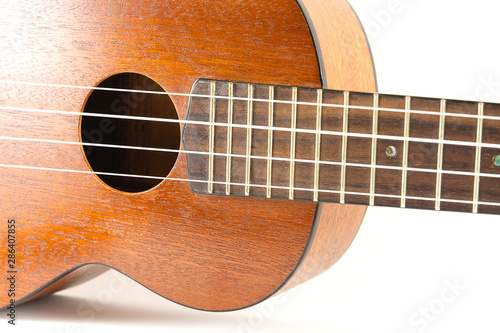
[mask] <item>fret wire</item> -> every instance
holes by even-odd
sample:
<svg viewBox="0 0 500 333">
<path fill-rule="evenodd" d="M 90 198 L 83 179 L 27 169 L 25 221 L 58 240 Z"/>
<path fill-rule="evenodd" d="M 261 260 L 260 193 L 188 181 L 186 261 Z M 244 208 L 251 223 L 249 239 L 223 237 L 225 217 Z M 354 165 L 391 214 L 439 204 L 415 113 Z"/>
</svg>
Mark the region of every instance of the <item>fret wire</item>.
<svg viewBox="0 0 500 333">
<path fill-rule="evenodd" d="M 233 121 L 234 100 L 231 98 L 234 94 L 234 85 L 231 81 L 228 84 L 228 97 L 230 97 L 228 101 L 228 118 L 227 139 L 227 153 L 228 155 L 226 159 L 226 180 L 229 184 L 226 184 L 226 196 L 231 194 L 230 186 L 231 174 L 231 165 L 232 159 L 231 155 L 232 151 L 232 141 L 233 129 L 231 125 Z"/>
<path fill-rule="evenodd" d="M 376 136 L 378 133 L 378 116 L 379 98 L 379 94 L 373 94 L 374 98 L 373 103 L 374 107 L 373 109 L 372 132 L 373 136 L 372 140 L 371 161 L 370 187 L 370 192 L 369 205 L 373 206 L 375 199 L 374 193 L 375 195 L 375 186 L 376 168 L 375 168 L 377 160 L 377 140 Z"/>
<path fill-rule="evenodd" d="M 340 203 L 345 203 L 345 197 L 346 177 L 346 173 L 347 151 L 347 140 L 348 126 L 349 104 L 349 92 L 344 91 L 344 96 L 343 119 L 343 125 L 342 148 L 342 159 L 341 174 L 340 197 Z"/>
<path fill-rule="evenodd" d="M 408 141 L 410 129 L 410 113 L 405 111 L 404 127 L 404 131 L 403 152 L 403 156 L 402 160 L 403 164 L 402 174 L 401 191 L 401 208 L 405 208 L 406 206 L 407 177 L 409 141 Z M 407 96 L 405 98 L 405 110 L 408 111 L 411 109 L 411 97 Z"/>
<path fill-rule="evenodd" d="M 209 118 L 210 116 L 209 140 L 209 170 L 208 175 L 209 179 L 208 184 L 208 192 L 209 194 L 213 193 L 214 167 L 214 146 L 215 134 L 214 136 L 215 128 L 214 124 L 215 122 L 215 98 L 216 82 L 211 80 L 210 89 L 210 113 Z"/>
<path fill-rule="evenodd" d="M 313 200 L 317 202 L 319 199 L 319 191 L 318 193 L 319 185 L 319 168 L 320 164 L 319 163 L 321 155 L 321 132 L 322 110 L 323 90 L 318 88 L 317 93 L 317 105 L 316 124 L 316 128 L 317 134 L 316 132 L 315 147 L 315 157 L 314 180 L 314 189 Z"/>
<path fill-rule="evenodd" d="M 248 86 L 248 98 L 249 96 L 247 107 L 247 126 L 248 124 L 247 133 L 246 156 L 246 161 L 245 184 L 245 196 L 250 196 L 250 178 L 251 156 L 252 129 L 251 127 L 253 120 L 253 104 L 252 102 L 254 86 L 250 83 Z"/>
<path fill-rule="evenodd" d="M 473 202 L 473 208 L 472 213 L 478 213 L 479 191 L 480 180 L 481 158 L 481 148 L 479 145 L 482 141 L 483 123 L 483 118 L 481 117 L 484 113 L 484 103 L 480 102 L 482 103 L 478 103 L 478 113 L 479 117 L 477 123 L 477 129 L 476 142 L 478 146 L 476 146 L 475 167 L 474 185 Z"/>
<path fill-rule="evenodd" d="M 439 133 L 439 138 L 440 142 L 438 145 L 437 163 L 436 184 L 436 193 L 435 210 L 438 211 L 441 209 L 441 203 L 442 181 L 442 175 L 443 155 L 444 145 L 442 141 L 444 140 L 445 121 L 446 111 L 446 100 L 442 98 L 440 105 Z"/>
<path fill-rule="evenodd" d="M 272 167 L 273 145 L 273 132 L 272 127 L 273 129 L 274 107 L 274 86 L 269 86 L 269 103 L 268 126 L 269 126 L 268 133 L 268 151 L 267 156 L 268 154 L 267 167 L 267 178 L 266 197 L 271 199 L 272 191 L 272 187 L 271 189 L 272 181 Z"/>
<path fill-rule="evenodd" d="M 297 112 L 297 98 L 298 90 L 295 86 L 292 90 L 292 104 L 291 127 L 291 132 L 290 155 L 291 159 L 290 163 L 290 167 L 289 182 L 290 186 L 289 195 L 289 199 L 292 200 L 294 199 L 294 192 L 293 187 L 294 189 L 295 169 L 295 164 L 296 142 L 296 133 L 295 128 L 296 130 Z"/>
</svg>

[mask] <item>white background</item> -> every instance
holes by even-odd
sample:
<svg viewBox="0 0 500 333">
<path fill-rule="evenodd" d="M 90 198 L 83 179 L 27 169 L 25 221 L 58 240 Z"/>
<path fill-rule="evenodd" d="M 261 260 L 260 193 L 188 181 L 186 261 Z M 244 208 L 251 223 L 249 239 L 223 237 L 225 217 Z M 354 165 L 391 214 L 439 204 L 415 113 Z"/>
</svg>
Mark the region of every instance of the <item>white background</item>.
<svg viewBox="0 0 500 333">
<path fill-rule="evenodd" d="M 105 332 L 116 326 L 121 332 L 272 332 L 318 332 L 351 333 L 382 332 L 386 333 L 498 331 L 500 307 L 500 274 L 498 257 L 500 253 L 500 222 L 498 217 L 395 209 L 370 208 L 358 235 L 346 255 L 328 272 L 279 298 L 245 310 L 228 313 L 208 313 L 184 308 L 147 291 L 130 280 L 119 278 L 111 274 L 84 285 L 18 308 L 18 325 L 12 330 L 4 313 L 0 318 L 1 332 Z M 498 42 L 500 3 L 489 0 L 464 1 L 424 0 L 350 0 L 366 28 L 373 52 L 380 92 L 464 99 L 477 99 L 500 102 L 500 49 Z"/>
</svg>

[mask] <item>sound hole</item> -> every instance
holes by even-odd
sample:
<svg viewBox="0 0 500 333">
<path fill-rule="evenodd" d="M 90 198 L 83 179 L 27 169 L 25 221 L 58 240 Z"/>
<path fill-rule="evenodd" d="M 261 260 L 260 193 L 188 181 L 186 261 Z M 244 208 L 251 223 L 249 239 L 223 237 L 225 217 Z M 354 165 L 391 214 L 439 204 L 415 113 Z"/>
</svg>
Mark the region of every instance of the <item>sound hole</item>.
<svg viewBox="0 0 500 333">
<path fill-rule="evenodd" d="M 151 118 L 150 120 L 120 119 L 104 116 L 83 116 L 81 122 L 81 141 L 90 145 L 83 145 L 84 152 L 89 164 L 103 182 L 117 190 L 134 193 L 148 190 L 158 185 L 169 173 L 174 165 L 177 158 L 177 152 L 169 152 L 153 150 L 142 150 L 125 148 L 128 146 L 178 150 L 180 146 L 180 127 L 178 123 L 153 121 L 154 118 L 173 119 L 179 119 L 173 103 L 167 94 L 156 94 L 137 92 L 139 90 L 165 92 L 158 84 L 146 76 L 133 73 L 122 73 L 110 77 L 102 82 L 98 87 L 131 90 L 134 92 L 94 90 L 89 97 L 84 109 L 84 114 L 94 113 L 118 116 L 130 116 Z M 103 147 L 98 144 L 114 145 L 119 147 Z M 103 175 L 98 173 L 106 173 L 114 175 Z M 116 176 L 123 174 L 132 176 Z"/>
</svg>

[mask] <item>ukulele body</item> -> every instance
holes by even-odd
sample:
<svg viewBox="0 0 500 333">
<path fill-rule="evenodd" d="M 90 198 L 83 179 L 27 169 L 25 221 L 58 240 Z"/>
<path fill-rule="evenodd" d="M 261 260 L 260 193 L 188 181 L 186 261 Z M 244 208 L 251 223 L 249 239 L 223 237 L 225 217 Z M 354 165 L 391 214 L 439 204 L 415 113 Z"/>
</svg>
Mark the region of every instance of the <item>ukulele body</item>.
<svg viewBox="0 0 500 333">
<path fill-rule="evenodd" d="M 128 193 L 111 188 L 93 174 L 1 167 L 0 172 L 1 239 L 7 239 L 8 221 L 15 220 L 15 301 L 23 302 L 80 282 L 111 267 L 125 274 L 149 289 L 175 302 L 199 309 L 220 311 L 247 307 L 309 279 L 330 267 L 346 250 L 358 229 L 365 211 L 364 207 L 306 202 L 225 196 L 195 195 L 187 182 L 175 181 L 171 178 L 187 178 L 186 159 L 180 153 L 167 179 L 148 191 Z M 375 81 L 369 48 L 359 22 L 347 3 L 342 0 L 322 1 L 304 0 L 300 6 L 295 0 L 233 1 L 230 7 L 225 1 L 147 1 L 67 1 L 56 6 L 44 1 L 20 1 L 0 4 L 0 11 L 10 13 L 0 19 L 0 64 L 0 80 L 60 84 L 94 87 L 107 78 L 120 73 L 139 73 L 152 79 L 168 92 L 189 93 L 197 78 L 363 91 L 375 91 Z M 2 136 L 81 142 L 81 116 L 71 114 L 44 114 L 1 109 L 0 114 L 0 132 Z M 81 146 L 56 144 L 48 142 L 25 142 L 0 140 L 0 164 L 92 171 Z M 92 91 L 54 86 L 35 86 L 0 83 L 0 106 L 81 112 Z M 170 95 L 180 120 L 185 119 L 188 105 L 187 97 Z M 1 292 L 0 307 L 7 306 L 12 298 Z M 7 261 L 9 247 L 0 246 L 0 257 Z M 0 290 L 8 290 L 11 283 L 2 277 Z"/>
</svg>

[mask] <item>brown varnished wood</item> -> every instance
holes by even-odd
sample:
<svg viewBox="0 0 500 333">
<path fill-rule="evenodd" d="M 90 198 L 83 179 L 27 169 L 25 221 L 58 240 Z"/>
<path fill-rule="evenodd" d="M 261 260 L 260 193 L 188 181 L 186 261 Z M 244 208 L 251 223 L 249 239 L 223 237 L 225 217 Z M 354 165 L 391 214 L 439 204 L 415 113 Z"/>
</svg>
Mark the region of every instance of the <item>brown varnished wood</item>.
<svg viewBox="0 0 500 333">
<path fill-rule="evenodd" d="M 346 1 L 325 1 L 301 0 L 303 10 L 310 19 L 316 42 L 320 49 L 319 58 L 323 66 L 323 88 L 372 92 L 376 91 L 376 84 L 375 73 L 368 43 L 366 41 L 363 29 L 354 13 Z M 366 211 L 366 207 L 328 203 L 319 203 L 320 208 L 315 236 L 310 243 L 310 250 L 295 273 L 280 291 L 286 291 L 320 274 L 332 266 L 345 252 L 351 243 L 358 230 Z"/>
<path fill-rule="evenodd" d="M 311 242 L 309 254 L 300 268 L 288 283 L 287 288 L 324 270 L 340 257 L 352 240 L 365 209 L 323 204 L 314 239 L 311 235 L 317 205 L 311 203 L 241 198 L 210 197 L 193 194 L 186 183 L 167 180 L 152 190 L 132 195 L 110 189 L 93 176 L 2 168 L 0 172 L 0 190 L 3 219 L 15 218 L 18 226 L 18 269 L 24 283 L 18 285 L 17 300 L 77 266 L 88 263 L 101 263 L 115 268 L 156 292 L 174 301 L 200 309 L 225 310 L 248 306 L 263 299 L 278 289 L 290 277 Z M 23 25 L 11 24 L 0 42 L 2 53 L 2 80 L 60 83 L 94 86 L 107 77 L 120 72 L 137 72 L 151 77 L 167 91 L 188 92 L 196 79 L 202 77 L 217 79 L 312 87 L 321 87 L 320 71 L 311 34 L 297 4 L 293 1 L 235 1 L 228 7 L 225 2 L 189 1 L 146 1 L 139 4 L 118 2 L 76 2 L 68 7 L 50 8 L 42 2 L 17 2 L 15 8 L 6 7 L 14 17 L 21 14 Z M 360 26 L 347 4 L 341 0 L 328 3 L 328 10 L 307 8 L 310 17 L 318 17 L 315 33 L 322 45 L 332 30 L 318 26 L 334 22 L 333 31 L 346 31 L 349 35 L 335 36 L 331 48 L 326 43 L 320 54 L 325 64 L 328 88 L 373 91 L 374 82 L 370 56 Z M 1 111 L 0 131 L 10 135 L 74 141 L 79 141 L 79 117 L 21 114 Z M 1 142 L 1 163 L 46 166 L 68 169 L 88 170 L 82 151 L 74 146 L 55 146 L 51 144 L 16 144 Z M 2 84 L 1 105 L 81 111 L 89 91 L 7 85 Z M 185 159 L 180 157 L 170 177 L 186 178 Z M 187 99 L 172 97 L 180 118 L 185 119 Z M 46 13 L 47 21 L 33 19 L 39 13 Z M 3 305 L 9 300 L 2 294 L 0 301 Z M 330 56 L 340 50 L 331 65 Z M 20 42 L 11 36 L 25 36 Z M 320 11 L 333 15 L 328 19 Z"/>
<path fill-rule="evenodd" d="M 376 80 L 370 48 L 360 22 L 347 1 L 326 1 L 300 0 L 305 15 L 309 18 L 308 22 L 313 33 L 318 52 L 318 57 L 322 67 L 323 88 L 353 91 L 375 92 L 376 86 Z"/>
<path fill-rule="evenodd" d="M 48 286 L 44 287 L 40 290 L 35 292 L 22 300 L 22 304 L 23 303 L 29 302 L 64 289 L 72 287 L 77 286 L 93 279 L 110 270 L 110 268 L 102 265 L 91 264 L 75 268 L 74 270 L 52 282 Z"/>
<path fill-rule="evenodd" d="M 3 219 L 15 218 L 18 226 L 18 271 L 24 282 L 17 285 L 17 300 L 78 265 L 95 262 L 108 265 L 132 277 L 141 284 L 174 301 L 198 308 L 216 310 L 240 308 L 257 302 L 275 291 L 292 272 L 306 247 L 315 214 L 316 204 L 200 196 L 194 195 L 186 182 L 166 181 L 148 192 L 131 195 L 110 189 L 93 176 L 52 172 L 1 168 L 0 175 Z M 76 1 L 66 6 L 52 7 L 43 2 L 25 1 L 14 5 L 3 4 L 1 10 L 10 13 L 4 20 L 11 20 L 0 39 L 3 80 L 58 83 L 94 86 L 107 77 L 120 72 L 137 72 L 151 77 L 167 91 L 188 92 L 196 79 L 202 77 L 320 87 L 320 80 L 314 47 L 309 30 L 298 6 L 294 1 L 234 1 L 230 7 L 224 2 L 203 1 L 87 2 Z M 9 135 L 73 141 L 79 141 L 79 117 L 42 115 L 1 111 L 0 131 Z M 2 142 L 1 163 L 45 166 L 68 169 L 89 170 L 80 147 Z M 84 90 L 2 85 L 1 105 L 80 111 L 89 92 Z M 170 177 L 186 178 L 185 160 L 180 157 Z M 186 100 L 173 97 L 180 119 L 185 118 Z M 7 304 L 6 294 L 1 295 L 1 304 Z M 6 283 L 3 279 L 0 288 L 6 291 Z M 4 258 L 6 250 L 3 246 L 0 253 Z"/>
</svg>

